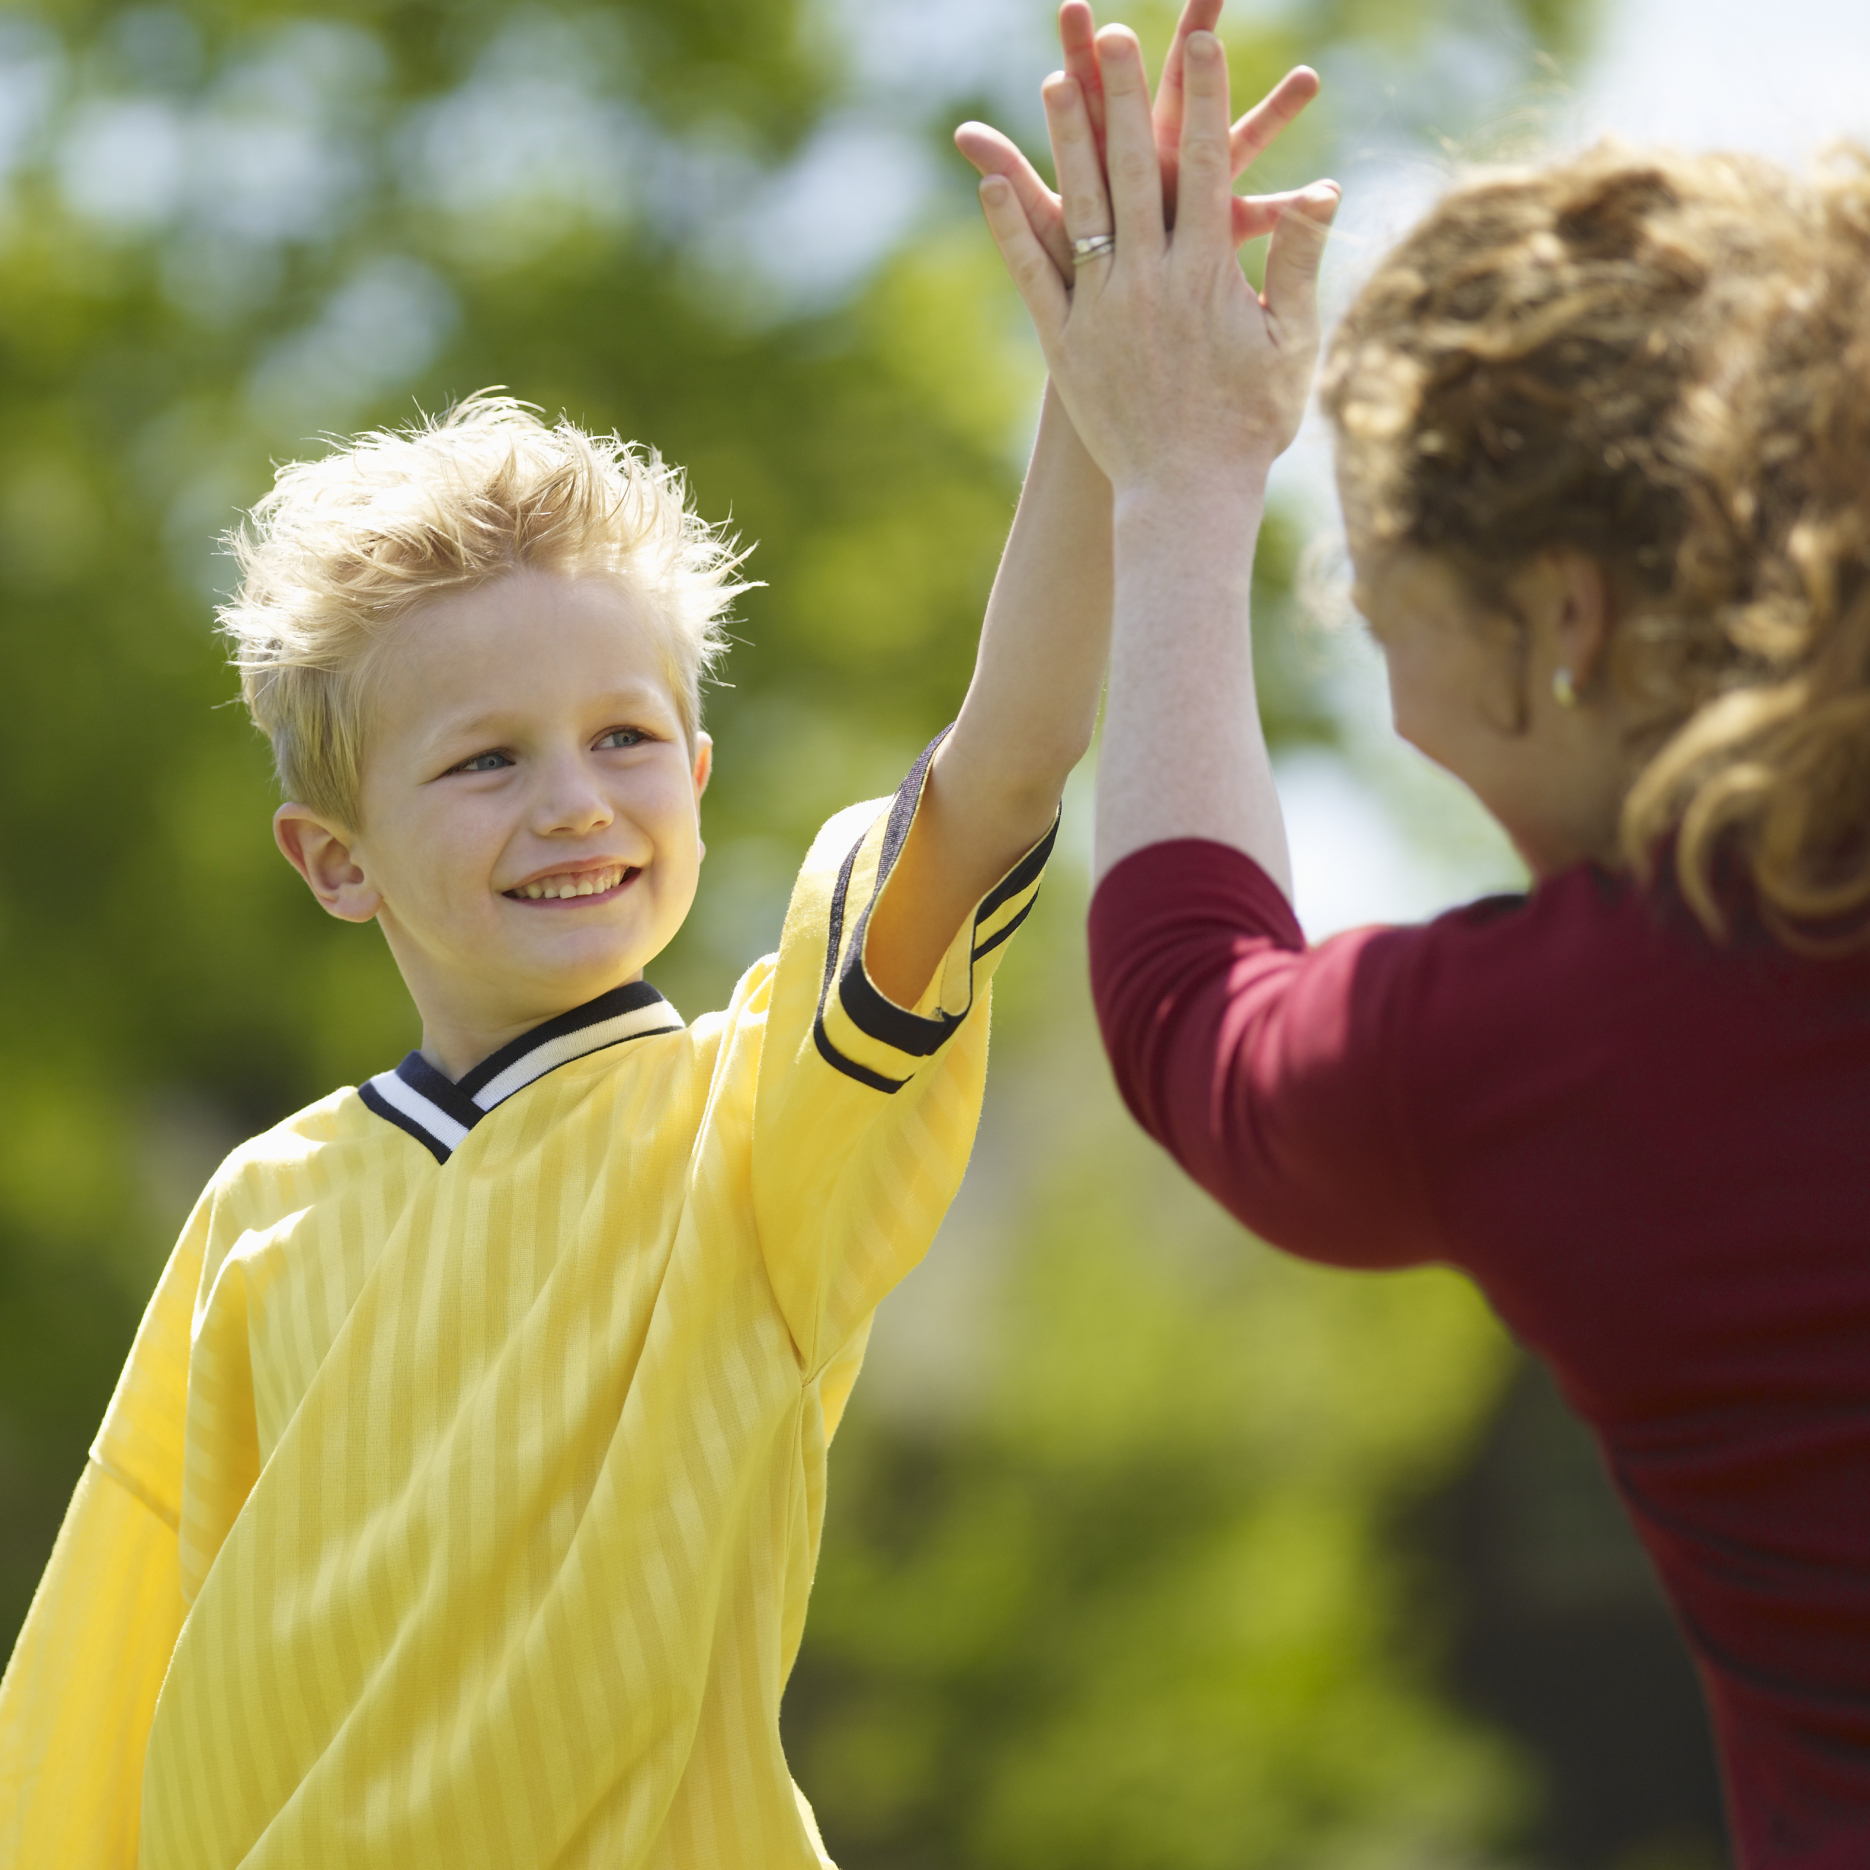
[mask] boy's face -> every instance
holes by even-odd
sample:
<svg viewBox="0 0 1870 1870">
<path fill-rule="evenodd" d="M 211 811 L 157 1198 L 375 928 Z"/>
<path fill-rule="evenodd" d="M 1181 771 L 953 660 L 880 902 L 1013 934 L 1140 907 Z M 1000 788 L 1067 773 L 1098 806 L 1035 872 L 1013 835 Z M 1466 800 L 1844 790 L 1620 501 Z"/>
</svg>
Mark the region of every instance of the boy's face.
<svg viewBox="0 0 1870 1870">
<path fill-rule="evenodd" d="M 694 898 L 702 852 L 697 809 L 711 758 L 705 735 L 691 755 L 663 661 L 661 633 L 639 601 L 612 581 L 519 571 L 471 592 L 437 599 L 401 622 L 372 680 L 357 831 L 328 826 L 291 804 L 280 811 L 280 843 L 331 912 L 351 920 L 378 920 L 426 1024 L 425 1048 L 456 1077 L 516 1033 L 637 977 L 678 930 Z"/>
</svg>

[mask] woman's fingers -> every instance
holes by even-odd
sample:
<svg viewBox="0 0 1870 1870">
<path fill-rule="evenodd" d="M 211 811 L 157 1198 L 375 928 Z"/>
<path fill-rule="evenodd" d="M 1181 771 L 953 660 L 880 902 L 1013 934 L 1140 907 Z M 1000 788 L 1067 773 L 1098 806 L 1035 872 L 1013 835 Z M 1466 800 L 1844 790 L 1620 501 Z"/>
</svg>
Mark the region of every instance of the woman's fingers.
<svg viewBox="0 0 1870 1870">
<path fill-rule="evenodd" d="M 1204 30 L 1191 33 L 1184 49 L 1185 95 L 1179 155 L 1179 206 L 1176 225 L 1175 251 L 1211 257 L 1232 254 L 1232 176 L 1228 114 L 1228 81 L 1224 50 L 1215 34 Z"/>
<path fill-rule="evenodd" d="M 983 177 L 996 174 L 1005 178 L 1013 188 L 1030 225 L 1065 280 L 1071 277 L 1070 240 L 1066 233 L 1060 201 L 1010 139 L 990 125 L 970 121 L 959 126 L 954 135 L 958 149 Z M 1270 231 L 1270 221 L 1259 232 Z"/>
<path fill-rule="evenodd" d="M 1329 229 L 1341 199 L 1335 183 L 1320 181 L 1300 193 L 1292 208 L 1281 216 L 1269 243 L 1262 296 L 1269 320 L 1276 328 L 1280 345 L 1315 343 L 1318 329 L 1317 280 Z"/>
<path fill-rule="evenodd" d="M 1012 140 L 988 124 L 968 121 L 957 128 L 954 141 L 962 154 L 983 176 L 1002 175 L 1013 188 L 1030 227 L 1066 283 L 1074 276 L 1064 206 Z M 1190 33 L 1208 30 L 1221 11 L 1221 0 L 1187 0 L 1165 68 L 1153 115 L 1161 166 L 1165 219 L 1173 221 L 1180 136 L 1185 114 L 1185 46 Z M 1319 78 L 1307 67 L 1291 71 L 1256 107 L 1233 124 L 1230 136 L 1231 173 L 1238 176 L 1318 94 Z M 1067 75 L 1075 80 L 1101 171 L 1103 90 L 1094 41 L 1091 9 L 1085 0 L 1067 0 L 1060 13 L 1060 31 L 1067 58 Z M 1235 247 L 1272 233 L 1285 215 L 1298 211 L 1303 189 L 1231 198 L 1231 237 Z M 1110 230 L 1106 197 L 1087 199 L 1084 233 Z"/>
<path fill-rule="evenodd" d="M 1161 171 L 1150 112 L 1148 85 L 1141 50 L 1134 34 L 1127 27 L 1109 26 L 1097 34 L 1097 45 L 1106 100 L 1106 138 L 1105 159 L 1111 209 L 1119 248 L 1130 242 L 1142 243 L 1148 251 L 1160 251 L 1164 233 Z M 1076 234 L 1067 196 L 1067 222 Z"/>
<path fill-rule="evenodd" d="M 1048 359 L 1066 318 L 1070 303 L 1067 288 L 1052 260 L 1031 227 L 1012 184 L 1003 176 L 990 175 L 980 183 L 980 197 L 991 233 L 1024 304 Z"/>
<path fill-rule="evenodd" d="M 1042 91 L 1063 212 L 1064 229 L 1068 242 L 1112 231 L 1111 209 L 1083 95 L 1075 81 L 1062 73 L 1055 73 L 1046 81 Z"/>
<path fill-rule="evenodd" d="M 1236 177 L 1245 171 L 1318 94 L 1320 81 L 1316 72 L 1304 66 L 1294 68 L 1250 111 L 1243 115 L 1232 128 L 1232 172 Z"/>
<path fill-rule="evenodd" d="M 1096 31 L 1093 10 L 1087 0 L 1065 0 L 1059 11 L 1059 33 L 1066 74 L 1077 82 L 1083 95 L 1087 114 L 1101 162 L 1105 136 L 1105 102 L 1095 40 Z"/>
<path fill-rule="evenodd" d="M 1273 232 L 1284 215 L 1295 210 L 1304 191 L 1298 189 L 1262 195 L 1231 197 L 1232 237 L 1236 248 L 1250 240 L 1263 237 Z"/>
</svg>

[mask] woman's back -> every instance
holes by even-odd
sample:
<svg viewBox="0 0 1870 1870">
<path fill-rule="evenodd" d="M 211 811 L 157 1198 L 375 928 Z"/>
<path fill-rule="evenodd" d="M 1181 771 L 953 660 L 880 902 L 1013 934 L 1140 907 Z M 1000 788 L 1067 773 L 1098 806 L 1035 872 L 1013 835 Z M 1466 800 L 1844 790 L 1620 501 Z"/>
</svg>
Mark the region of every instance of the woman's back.
<svg viewBox="0 0 1870 1870">
<path fill-rule="evenodd" d="M 1442 1260 L 1470 1270 L 1513 1331 L 1550 1362 L 1572 1404 L 1593 1427 L 1702 1663 L 1746 1858 L 1813 1866 L 1870 1862 L 1870 955 L 1803 959 L 1762 935 L 1717 944 L 1665 888 L 1647 892 L 1592 865 L 1561 872 L 1528 897 L 1493 899 L 1418 928 L 1363 930 L 1307 952 L 1284 899 L 1250 858 L 1192 839 L 1152 846 L 1110 872 L 1092 910 L 1094 985 L 1118 1080 L 1138 1118 L 1230 1209 L 1276 1245 L 1335 1264 L 1372 1267 Z"/>
</svg>

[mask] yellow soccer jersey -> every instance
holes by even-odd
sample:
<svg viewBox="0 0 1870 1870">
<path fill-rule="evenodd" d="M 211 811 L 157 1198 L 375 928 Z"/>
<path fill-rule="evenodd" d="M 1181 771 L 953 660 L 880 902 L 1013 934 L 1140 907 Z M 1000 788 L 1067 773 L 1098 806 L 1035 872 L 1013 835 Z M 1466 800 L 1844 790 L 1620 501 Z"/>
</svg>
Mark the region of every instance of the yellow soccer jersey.
<svg viewBox="0 0 1870 1870">
<path fill-rule="evenodd" d="M 916 1009 L 885 1001 L 861 966 L 868 916 L 911 821 L 928 755 L 895 798 L 839 814 L 816 840 L 795 887 L 778 954 L 751 967 L 726 1010 L 689 1025 L 641 982 L 545 1024 L 452 1084 L 419 1059 L 313 1106 L 234 1152 L 200 1200 L 151 1303 L 0 1693 L 0 1863 L 60 1870 L 326 1870 L 779 1869 L 827 1861 L 779 1748 L 779 1700 L 800 1640 L 822 1523 L 826 1452 L 859 1365 L 874 1306 L 923 1255 L 960 1181 L 977 1122 L 987 1052 L 987 979 L 1036 892 L 1050 837 L 980 903 Z"/>
</svg>

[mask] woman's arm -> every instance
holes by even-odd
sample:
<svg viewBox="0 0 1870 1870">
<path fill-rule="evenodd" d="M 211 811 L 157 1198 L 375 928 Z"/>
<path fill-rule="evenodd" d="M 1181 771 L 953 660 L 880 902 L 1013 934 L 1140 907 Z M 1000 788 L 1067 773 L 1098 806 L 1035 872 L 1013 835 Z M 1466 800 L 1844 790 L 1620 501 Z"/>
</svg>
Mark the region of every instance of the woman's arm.
<svg viewBox="0 0 1870 1870">
<path fill-rule="evenodd" d="M 1268 468 L 1298 430 L 1318 345 L 1316 274 L 1338 194 L 1330 183 L 1303 192 L 1274 228 L 1263 296 L 1253 293 L 1235 261 L 1226 69 L 1219 41 L 1205 31 L 1186 38 L 1178 204 L 1173 234 L 1165 226 L 1162 185 L 1140 49 L 1125 28 L 1107 28 L 1098 38 L 1106 116 L 1107 187 L 1082 86 L 1067 75 L 1049 81 L 1045 97 L 1068 229 L 1075 239 L 1114 231 L 1115 254 L 1091 264 L 1067 293 L 1010 182 L 990 177 L 982 186 L 991 226 L 1032 317 L 1063 403 L 1114 490 L 1115 587 L 1111 686 L 1100 766 L 1097 863 L 1100 876 L 1131 852 L 1164 839 L 1201 836 L 1236 846 L 1287 887 L 1290 868 L 1254 691 L 1247 599 Z"/>
<path fill-rule="evenodd" d="M 1265 468 L 1257 463 L 1201 484 L 1177 484 L 1166 476 L 1126 490 L 1115 505 L 1116 616 L 1106 725 L 1098 763 L 1095 876 L 1099 880 L 1130 853 L 1167 839 L 1200 838 L 1234 846 L 1254 858 L 1290 897 L 1290 857 L 1256 696 L 1248 599 L 1265 492 Z"/>
</svg>

